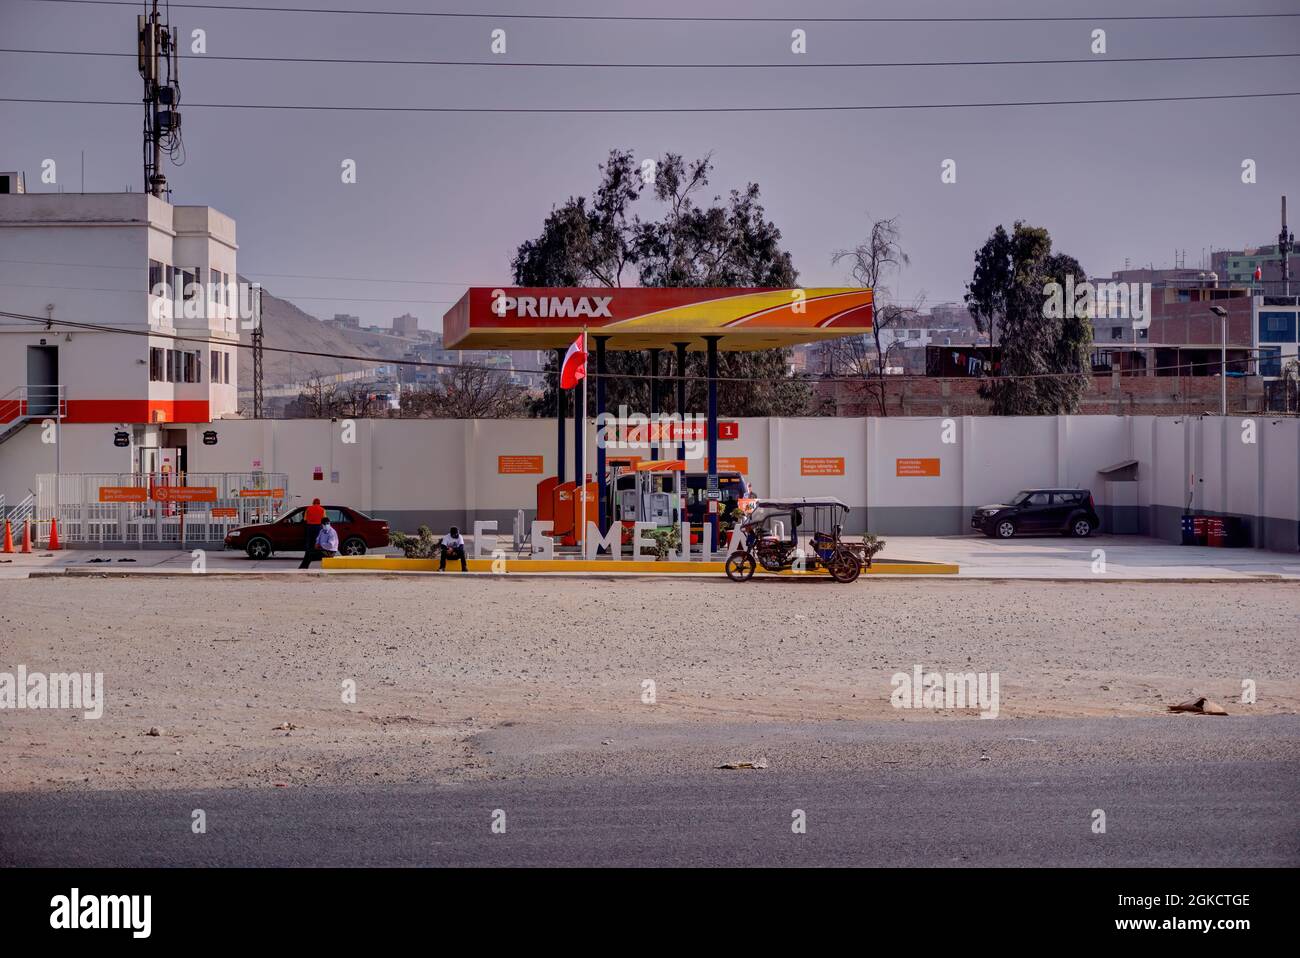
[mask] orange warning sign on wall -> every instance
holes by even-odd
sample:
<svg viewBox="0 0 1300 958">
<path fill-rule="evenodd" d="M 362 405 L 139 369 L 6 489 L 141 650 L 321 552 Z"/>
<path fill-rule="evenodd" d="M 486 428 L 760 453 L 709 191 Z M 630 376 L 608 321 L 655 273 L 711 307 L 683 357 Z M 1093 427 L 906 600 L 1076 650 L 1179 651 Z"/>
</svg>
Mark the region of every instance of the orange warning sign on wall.
<svg viewBox="0 0 1300 958">
<path fill-rule="evenodd" d="M 217 487 L 203 486 L 155 486 L 153 495 L 156 501 L 189 502 L 206 502 L 217 501 Z"/>
<path fill-rule="evenodd" d="M 498 473 L 503 475 L 510 474 L 543 474 L 543 455 L 499 455 L 498 460 Z"/>
<path fill-rule="evenodd" d="M 898 458 L 896 462 L 896 477 L 940 477 L 940 458 Z"/>
<path fill-rule="evenodd" d="M 283 488 L 240 489 L 239 494 L 240 498 L 262 498 L 281 499 L 285 498 L 285 492 Z"/>
<path fill-rule="evenodd" d="M 721 473 L 736 472 L 747 475 L 749 471 L 749 462 L 747 456 L 731 457 L 725 457 L 719 456 L 717 472 Z M 708 472 L 708 461 L 707 457 L 702 460 L 702 471 Z M 695 471 L 689 464 L 688 469 Z"/>
<path fill-rule="evenodd" d="M 845 474 L 845 459 L 841 457 L 813 457 L 800 459 L 801 476 L 841 476 Z"/>
<path fill-rule="evenodd" d="M 103 503 L 122 502 L 144 502 L 147 498 L 147 490 L 143 487 L 113 487 L 99 487 L 99 502 Z"/>
<path fill-rule="evenodd" d="M 211 516 L 215 518 L 238 518 L 238 509 L 231 507 L 213 507 L 210 511 Z"/>
</svg>

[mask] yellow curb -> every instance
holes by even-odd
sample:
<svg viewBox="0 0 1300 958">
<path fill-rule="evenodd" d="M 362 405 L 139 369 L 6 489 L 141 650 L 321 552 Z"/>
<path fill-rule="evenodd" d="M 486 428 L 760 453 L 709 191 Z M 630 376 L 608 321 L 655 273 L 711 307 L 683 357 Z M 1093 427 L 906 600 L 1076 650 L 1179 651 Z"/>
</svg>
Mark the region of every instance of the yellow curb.
<svg viewBox="0 0 1300 958">
<path fill-rule="evenodd" d="M 553 559 L 506 558 L 502 560 L 503 566 L 493 567 L 497 560 L 487 559 L 467 559 L 468 570 L 472 572 L 566 573 L 644 574 L 725 573 L 724 563 L 715 561 L 660 561 Z M 367 556 L 345 557 L 323 558 L 321 565 L 325 569 L 384 571 L 437 572 L 438 561 L 430 559 L 411 559 L 387 556 Z M 893 562 L 878 560 L 865 572 L 872 575 L 956 575 L 959 571 L 958 565 L 947 563 L 909 562 Z M 778 575 L 826 576 L 825 570 L 795 572 L 788 570 Z M 459 562 L 450 562 L 448 570 L 459 571 Z"/>
</svg>

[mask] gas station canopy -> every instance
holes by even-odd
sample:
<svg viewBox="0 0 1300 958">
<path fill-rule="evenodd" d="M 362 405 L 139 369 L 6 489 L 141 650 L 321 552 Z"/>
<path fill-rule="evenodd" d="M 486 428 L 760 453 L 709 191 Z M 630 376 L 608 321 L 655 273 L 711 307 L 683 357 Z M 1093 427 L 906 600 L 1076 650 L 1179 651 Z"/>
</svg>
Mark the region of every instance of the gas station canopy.
<svg viewBox="0 0 1300 958">
<path fill-rule="evenodd" d="M 444 346 L 450 349 L 544 349 L 566 347 L 585 327 L 591 337 L 606 337 L 606 348 L 624 350 L 667 348 L 682 342 L 695 350 L 705 349 L 706 337 L 718 337 L 718 348 L 726 351 L 765 349 L 870 332 L 873 315 L 873 290 L 860 288 L 680 288 L 605 287 L 583 288 L 505 288 L 473 287 L 443 316 Z"/>
</svg>

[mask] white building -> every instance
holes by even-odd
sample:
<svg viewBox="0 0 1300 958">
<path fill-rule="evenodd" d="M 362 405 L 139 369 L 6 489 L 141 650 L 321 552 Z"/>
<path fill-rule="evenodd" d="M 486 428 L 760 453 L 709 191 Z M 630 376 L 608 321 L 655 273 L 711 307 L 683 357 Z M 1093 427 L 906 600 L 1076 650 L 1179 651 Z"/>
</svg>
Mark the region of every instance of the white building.
<svg viewBox="0 0 1300 958">
<path fill-rule="evenodd" d="M 33 473 L 51 465 L 54 455 L 31 422 L 58 418 L 61 424 L 105 424 L 123 471 L 185 468 L 184 429 L 169 429 L 168 425 L 202 423 L 237 415 L 237 348 L 242 330 L 235 285 L 237 245 L 234 220 L 207 206 L 175 206 L 149 194 L 0 193 L 0 311 L 43 319 L 44 323 L 0 315 L 0 447 L 6 459 L 20 453 L 40 461 Z M 87 330 L 72 324 L 92 324 L 106 329 Z M 121 431 L 130 437 L 122 447 Z"/>
</svg>

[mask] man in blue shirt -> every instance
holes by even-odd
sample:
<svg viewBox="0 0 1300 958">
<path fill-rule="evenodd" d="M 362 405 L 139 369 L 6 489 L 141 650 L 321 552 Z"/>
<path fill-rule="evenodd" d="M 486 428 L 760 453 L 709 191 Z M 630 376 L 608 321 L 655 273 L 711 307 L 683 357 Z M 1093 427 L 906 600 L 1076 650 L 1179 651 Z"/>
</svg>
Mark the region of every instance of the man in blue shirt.
<svg viewBox="0 0 1300 958">
<path fill-rule="evenodd" d="M 311 562 L 318 558 L 337 555 L 339 545 L 338 534 L 331 524 L 328 515 L 324 515 L 321 520 L 321 527 L 314 543 L 314 548 L 309 550 L 304 557 L 300 569 L 309 568 Z"/>
</svg>

